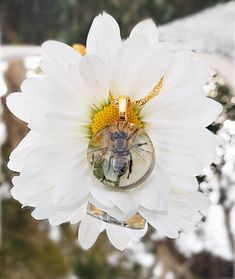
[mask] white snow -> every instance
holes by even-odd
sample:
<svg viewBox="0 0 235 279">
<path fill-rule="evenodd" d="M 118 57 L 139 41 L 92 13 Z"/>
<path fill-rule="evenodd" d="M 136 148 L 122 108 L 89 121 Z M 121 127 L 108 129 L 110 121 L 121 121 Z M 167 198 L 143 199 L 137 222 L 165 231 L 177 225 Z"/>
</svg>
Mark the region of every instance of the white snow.
<svg viewBox="0 0 235 279">
<path fill-rule="evenodd" d="M 235 57 L 234 45 L 235 41 L 235 1 L 232 1 L 225 4 L 220 4 L 197 13 L 197 14 L 178 19 L 165 25 L 159 27 L 160 39 L 168 44 L 175 49 L 191 49 L 201 53 L 220 54 L 223 56 L 230 58 Z"/>
</svg>

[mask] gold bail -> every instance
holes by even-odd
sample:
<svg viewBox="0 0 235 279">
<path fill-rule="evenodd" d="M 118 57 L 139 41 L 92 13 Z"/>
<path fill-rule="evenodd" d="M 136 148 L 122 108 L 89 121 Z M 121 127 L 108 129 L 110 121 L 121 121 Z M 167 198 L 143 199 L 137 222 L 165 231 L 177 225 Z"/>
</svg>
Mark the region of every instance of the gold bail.
<svg viewBox="0 0 235 279">
<path fill-rule="evenodd" d="M 127 96 L 122 96 L 118 98 L 118 108 L 119 116 L 119 120 L 123 120 L 128 121 L 128 115 L 130 103 L 130 98 Z"/>
</svg>

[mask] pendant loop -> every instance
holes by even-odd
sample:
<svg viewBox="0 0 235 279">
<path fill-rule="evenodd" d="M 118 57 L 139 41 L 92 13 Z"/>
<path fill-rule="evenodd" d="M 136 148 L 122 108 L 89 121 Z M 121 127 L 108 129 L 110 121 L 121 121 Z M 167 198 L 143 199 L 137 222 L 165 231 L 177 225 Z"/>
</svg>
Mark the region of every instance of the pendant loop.
<svg viewBox="0 0 235 279">
<path fill-rule="evenodd" d="M 119 116 L 119 120 L 126 121 L 127 123 L 128 119 L 128 115 L 130 103 L 130 98 L 127 96 L 122 96 L 118 98 L 118 108 Z"/>
</svg>

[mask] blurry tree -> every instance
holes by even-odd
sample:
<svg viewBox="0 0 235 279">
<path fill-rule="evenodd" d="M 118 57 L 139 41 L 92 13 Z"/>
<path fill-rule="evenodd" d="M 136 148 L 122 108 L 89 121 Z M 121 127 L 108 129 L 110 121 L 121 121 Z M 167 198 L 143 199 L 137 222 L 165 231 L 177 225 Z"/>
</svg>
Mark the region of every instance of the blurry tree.
<svg viewBox="0 0 235 279">
<path fill-rule="evenodd" d="M 87 33 L 92 20 L 100 12 L 105 11 L 113 15 L 118 21 L 121 27 L 123 37 L 126 37 L 131 29 L 138 21 L 148 17 L 153 18 L 157 24 L 162 24 L 170 21 L 174 19 L 188 15 L 207 7 L 214 5 L 217 3 L 227 2 L 230 0 L 171 0 L 167 1 L 161 0 L 98 0 L 52 0 L 48 1 L 34 0 L 29 1 L 25 0 L 0 0 L 0 14 L 2 26 L 2 40 L 4 44 L 39 44 L 48 39 L 55 39 L 64 41 L 70 44 L 77 42 L 85 43 Z"/>
<path fill-rule="evenodd" d="M 69 224 L 63 224 L 61 227 L 61 238 L 60 242 L 61 248 L 64 252 L 69 262 L 71 270 L 72 270 L 74 275 L 75 275 L 80 279 L 109 279 L 113 278 L 132 279 L 142 279 L 142 267 L 135 262 L 127 265 L 129 261 L 127 254 L 115 250 L 115 263 L 111 263 L 110 258 L 113 255 L 114 249 L 107 239 L 107 238 L 104 232 L 101 236 L 100 235 L 94 246 L 87 251 L 85 251 L 78 245 L 77 240 L 77 226 L 72 226 Z"/>
</svg>

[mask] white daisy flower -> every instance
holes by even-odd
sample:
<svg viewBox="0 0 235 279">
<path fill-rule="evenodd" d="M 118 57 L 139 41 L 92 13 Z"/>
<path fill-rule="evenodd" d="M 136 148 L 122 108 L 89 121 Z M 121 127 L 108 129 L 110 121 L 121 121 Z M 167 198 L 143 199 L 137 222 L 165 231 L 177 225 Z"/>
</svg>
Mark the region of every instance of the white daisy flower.
<svg viewBox="0 0 235 279">
<path fill-rule="evenodd" d="M 41 65 L 44 75 L 40 78 L 30 78 L 24 81 L 21 88 L 23 93 L 12 93 L 7 100 L 8 106 L 15 115 L 27 123 L 31 130 L 10 156 L 9 168 L 21 174 L 13 178 L 12 196 L 26 206 L 35 207 L 31 215 L 37 219 L 49 219 L 50 223 L 56 225 L 66 222 L 80 223 L 79 238 L 82 247 L 86 249 L 92 246 L 99 234 L 105 229 L 112 244 L 122 251 L 131 240 L 139 238 L 147 231 L 148 223 L 161 233 L 175 239 L 179 232 L 192 230 L 202 217 L 200 211 L 210 206 L 208 198 L 198 191 L 198 184 L 195 177 L 201 173 L 202 169 L 214 160 L 217 137 L 206 128 L 217 116 L 221 111 L 221 105 L 207 97 L 203 89 L 210 71 L 209 67 L 203 63 L 195 60 L 192 53 L 188 51 L 172 52 L 162 43 L 158 42 L 158 31 L 152 20 L 145 20 L 134 27 L 128 39 L 122 42 L 118 23 L 109 15 L 104 13 L 95 18 L 89 32 L 84 56 L 68 45 L 53 41 L 48 41 L 42 45 L 42 58 Z"/>
</svg>

